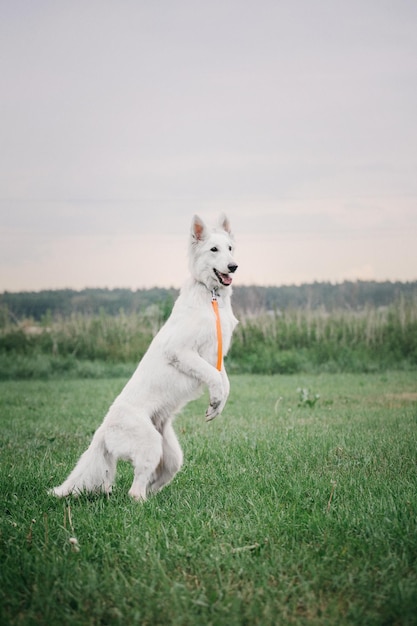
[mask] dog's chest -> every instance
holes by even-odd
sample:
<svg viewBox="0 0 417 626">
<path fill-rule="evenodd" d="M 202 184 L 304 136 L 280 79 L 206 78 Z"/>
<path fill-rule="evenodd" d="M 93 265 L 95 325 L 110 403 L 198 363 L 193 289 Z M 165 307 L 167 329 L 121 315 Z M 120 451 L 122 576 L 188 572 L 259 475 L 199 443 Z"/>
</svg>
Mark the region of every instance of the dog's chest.
<svg viewBox="0 0 417 626">
<path fill-rule="evenodd" d="M 219 342 L 217 331 L 216 314 L 211 301 L 211 295 L 205 289 L 196 293 L 193 289 L 185 291 L 178 299 L 172 314 L 163 332 L 165 342 L 178 344 L 179 348 L 184 349 L 188 348 L 194 350 L 207 361 L 216 365 Z M 232 312 L 230 297 L 219 295 L 217 301 L 221 327 L 222 351 L 225 356 L 230 347 L 233 330 L 238 323 Z"/>
<path fill-rule="evenodd" d="M 226 355 L 230 347 L 233 331 L 237 323 L 237 321 L 232 312 L 230 303 L 224 302 L 218 299 L 218 310 L 220 321 L 221 333 L 221 337 L 218 336 L 216 314 L 214 308 L 210 305 L 206 310 L 200 325 L 199 340 L 198 350 L 203 357 L 212 364 L 216 363 L 219 346 L 221 343 L 223 355 Z"/>
<path fill-rule="evenodd" d="M 233 332 L 237 322 L 232 312 L 230 305 L 225 305 L 219 298 L 218 304 L 218 308 L 220 319 L 221 325 L 222 337 L 223 349 L 225 355 L 229 349 Z M 216 340 L 218 343 L 217 332 L 217 327 L 216 330 Z M 215 314 L 213 317 L 215 318 Z"/>
</svg>

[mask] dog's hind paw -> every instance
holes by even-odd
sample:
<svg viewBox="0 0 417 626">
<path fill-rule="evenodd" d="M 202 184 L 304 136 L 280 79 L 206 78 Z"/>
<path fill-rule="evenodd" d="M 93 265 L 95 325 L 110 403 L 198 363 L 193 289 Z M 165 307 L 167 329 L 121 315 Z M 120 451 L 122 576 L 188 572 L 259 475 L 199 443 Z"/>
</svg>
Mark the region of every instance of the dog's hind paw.
<svg viewBox="0 0 417 626">
<path fill-rule="evenodd" d="M 70 494 L 63 490 L 59 487 L 54 487 L 56 488 L 52 488 L 47 491 L 48 496 L 50 496 L 60 498 L 70 495 Z"/>
</svg>

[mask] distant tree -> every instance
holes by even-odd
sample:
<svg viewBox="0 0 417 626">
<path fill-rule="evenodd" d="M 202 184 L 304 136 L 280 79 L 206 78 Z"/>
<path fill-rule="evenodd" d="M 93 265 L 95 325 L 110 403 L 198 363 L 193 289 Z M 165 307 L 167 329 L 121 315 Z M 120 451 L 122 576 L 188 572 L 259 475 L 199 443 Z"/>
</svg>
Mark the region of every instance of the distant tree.
<svg viewBox="0 0 417 626">
<path fill-rule="evenodd" d="M 402 298 L 406 301 L 417 299 L 417 282 L 404 282 L 346 281 L 339 284 L 332 284 L 328 282 L 305 284 L 299 286 L 291 285 L 265 287 L 261 286 L 238 286 L 234 288 L 234 309 L 244 314 L 254 314 L 264 311 L 282 311 L 299 308 L 312 310 L 321 308 L 330 312 L 338 309 L 359 310 L 369 307 L 379 307 L 388 306 Z M 38 292 L 0 293 L 0 308 L 3 320 L 6 314 L 9 320 L 18 320 L 26 318 L 41 321 L 46 315 L 67 317 L 73 313 L 96 315 L 102 312 L 114 316 L 123 311 L 127 313 L 141 312 L 154 305 L 160 307 L 162 319 L 167 320 L 179 290 L 156 288 L 137 290 L 119 289 L 49 290 Z"/>
</svg>

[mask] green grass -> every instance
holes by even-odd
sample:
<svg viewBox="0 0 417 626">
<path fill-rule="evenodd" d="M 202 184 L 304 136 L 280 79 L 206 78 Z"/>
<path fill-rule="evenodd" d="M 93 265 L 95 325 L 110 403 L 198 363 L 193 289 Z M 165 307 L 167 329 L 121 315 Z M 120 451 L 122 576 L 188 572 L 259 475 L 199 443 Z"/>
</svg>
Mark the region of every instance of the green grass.
<svg viewBox="0 0 417 626">
<path fill-rule="evenodd" d="M 417 371 L 417 299 L 400 299 L 388 307 L 368 307 L 361 311 L 350 310 L 298 309 L 252 315 L 238 314 L 240 322 L 234 333 L 231 349 L 227 358 L 228 372 L 235 374 L 254 374 L 335 373 L 339 372 L 372 373 L 390 370 Z M 128 375 L 134 363 L 138 362 L 169 312 L 166 308 L 156 306 L 139 313 L 108 315 L 103 312 L 99 315 L 74 314 L 64 317 L 46 316 L 40 323 L 29 319 L 11 320 L 0 311 L 0 380 L 33 379 L 50 379 L 62 376 L 77 378 L 96 378 Z"/>
<path fill-rule="evenodd" d="M 103 497 L 57 500 L 47 496 L 47 489 L 63 479 L 89 441 L 109 405 L 124 383 L 122 379 L 96 380 L 16 381 L 0 383 L 1 467 L 1 562 L 0 579 L 1 624 L 54 624 L 227 625 L 417 624 L 417 386 L 413 372 L 393 372 L 385 374 L 334 374 L 264 377 L 232 376 L 232 392 L 224 415 L 208 425 L 203 421 L 207 397 L 188 406 L 175 425 L 185 453 L 185 465 L 171 485 L 142 505 L 127 498 L 132 472 L 129 464 L 120 464 L 116 487 L 110 499 Z"/>
</svg>

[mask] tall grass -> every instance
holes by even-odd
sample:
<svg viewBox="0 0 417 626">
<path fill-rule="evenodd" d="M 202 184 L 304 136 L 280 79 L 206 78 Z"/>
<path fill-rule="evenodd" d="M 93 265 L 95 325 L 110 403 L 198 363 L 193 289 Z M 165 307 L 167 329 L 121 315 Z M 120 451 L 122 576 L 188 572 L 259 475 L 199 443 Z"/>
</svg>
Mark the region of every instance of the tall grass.
<svg viewBox="0 0 417 626">
<path fill-rule="evenodd" d="M 417 367 L 417 302 L 400 299 L 395 305 L 383 308 L 367 308 L 361 311 L 336 311 L 331 313 L 318 309 L 300 309 L 241 317 L 240 324 L 236 329 L 228 362 L 230 372 L 266 374 L 327 371 L 334 372 L 340 371 L 361 372 L 391 369 L 413 369 Z M 47 377 L 63 374 L 90 377 L 101 377 L 107 368 L 110 375 L 127 372 L 139 361 L 167 314 L 156 305 L 142 313 L 125 314 L 122 310 L 116 317 L 104 313 L 94 316 L 75 314 L 68 317 L 45 317 L 39 324 L 29 320 L 12 324 L 10 320 L 4 320 L 0 332 L 0 379 L 14 378 Z"/>
<path fill-rule="evenodd" d="M 68 317 L 45 318 L 38 325 L 32 320 L 25 320 L 17 325 L 8 323 L 0 332 L 0 379 L 27 378 L 47 378 L 63 374 L 81 377 L 99 377 L 105 374 L 112 376 L 123 375 L 131 370 L 134 365 L 143 355 L 163 321 L 159 309 L 154 307 L 143 314 L 134 313 L 127 315 L 121 311 L 117 317 L 102 313 L 97 316 L 74 314 Z"/>
<path fill-rule="evenodd" d="M 302 371 L 376 371 L 388 368 L 413 368 L 417 366 L 417 303 L 401 300 L 394 305 L 384 308 L 368 308 L 362 311 L 337 311 L 330 313 L 323 310 L 298 309 L 281 313 L 272 313 L 242 320 L 235 333 L 230 358 L 231 371 L 266 374 L 291 373 Z"/>
</svg>

